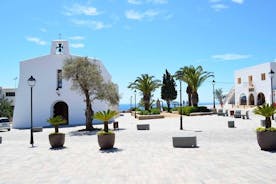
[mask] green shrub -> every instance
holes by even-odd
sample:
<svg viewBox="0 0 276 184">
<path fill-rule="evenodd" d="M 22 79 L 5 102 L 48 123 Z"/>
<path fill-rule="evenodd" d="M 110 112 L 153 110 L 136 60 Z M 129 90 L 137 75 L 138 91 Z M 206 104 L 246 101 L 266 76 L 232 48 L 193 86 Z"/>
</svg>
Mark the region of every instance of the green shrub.
<svg viewBox="0 0 276 184">
<path fill-rule="evenodd" d="M 267 128 L 263 127 L 259 127 L 255 130 L 258 132 L 263 132 L 267 131 L 276 132 L 276 128 L 274 127 Z"/>
<path fill-rule="evenodd" d="M 160 114 L 160 109 L 156 108 L 152 108 L 150 111 L 150 114 Z"/>
<path fill-rule="evenodd" d="M 156 114 L 160 114 L 160 110 L 157 108 L 152 108 L 150 111 L 146 110 L 142 110 L 138 113 L 141 115 L 149 115 Z"/>
<path fill-rule="evenodd" d="M 186 115 L 188 116 L 191 114 L 189 113 L 198 112 L 210 112 L 210 111 L 207 107 L 203 106 L 196 107 L 192 106 L 184 106 L 186 107 L 182 107 L 182 115 Z M 180 108 L 178 108 L 179 115 L 181 113 L 180 110 Z"/>
<path fill-rule="evenodd" d="M 141 110 L 140 113 L 140 115 L 150 115 L 150 112 L 146 110 Z"/>
</svg>

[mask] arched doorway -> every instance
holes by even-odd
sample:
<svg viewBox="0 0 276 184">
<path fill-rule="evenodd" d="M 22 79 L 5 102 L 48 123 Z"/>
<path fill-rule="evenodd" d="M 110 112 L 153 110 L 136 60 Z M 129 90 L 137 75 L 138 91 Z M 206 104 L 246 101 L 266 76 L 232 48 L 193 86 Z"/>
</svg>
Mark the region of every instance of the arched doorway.
<svg viewBox="0 0 276 184">
<path fill-rule="evenodd" d="M 263 93 L 259 93 L 257 97 L 257 105 L 261 105 L 265 103 L 265 97 Z"/>
<path fill-rule="evenodd" d="M 240 105 L 247 105 L 247 99 L 245 94 L 241 94 L 240 99 Z"/>
<path fill-rule="evenodd" d="M 255 105 L 254 99 L 254 95 L 252 94 L 250 94 L 249 97 L 249 105 Z"/>
<path fill-rule="evenodd" d="M 53 116 L 56 116 L 60 115 L 65 119 L 67 120 L 67 124 L 66 122 L 67 125 L 69 121 L 68 116 L 68 105 L 64 102 L 58 102 L 54 105 L 53 110 Z"/>
</svg>

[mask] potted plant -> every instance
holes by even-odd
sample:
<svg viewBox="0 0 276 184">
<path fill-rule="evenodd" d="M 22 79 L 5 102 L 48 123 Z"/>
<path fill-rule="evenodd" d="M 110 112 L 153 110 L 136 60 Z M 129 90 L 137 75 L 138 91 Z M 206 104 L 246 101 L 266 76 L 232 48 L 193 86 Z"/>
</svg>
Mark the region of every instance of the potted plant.
<svg viewBox="0 0 276 184">
<path fill-rule="evenodd" d="M 276 112 L 276 107 L 272 105 L 265 104 L 261 106 L 259 106 L 253 110 L 254 113 L 265 117 L 265 127 L 259 127 L 256 129 L 257 135 L 257 140 L 261 150 L 270 151 L 276 150 L 276 128 L 272 127 L 271 126 L 271 119 L 270 117 L 274 115 Z"/>
<path fill-rule="evenodd" d="M 113 148 L 115 140 L 115 136 L 114 132 L 108 129 L 108 121 L 115 117 L 118 113 L 115 111 L 110 110 L 108 109 L 107 111 L 103 111 L 97 112 L 94 116 L 94 118 L 104 122 L 104 129 L 100 131 L 97 133 L 98 137 L 98 142 L 101 149 L 108 149 Z"/>
<path fill-rule="evenodd" d="M 65 135 L 64 133 L 60 133 L 58 128 L 60 127 L 58 126 L 66 123 L 66 121 L 63 117 L 59 115 L 60 116 L 56 116 L 48 119 L 47 122 L 48 122 L 52 125 L 54 126 L 55 130 L 55 132 L 49 134 L 49 139 L 50 145 L 53 147 L 51 148 L 56 148 L 63 147 L 65 140 Z"/>
</svg>

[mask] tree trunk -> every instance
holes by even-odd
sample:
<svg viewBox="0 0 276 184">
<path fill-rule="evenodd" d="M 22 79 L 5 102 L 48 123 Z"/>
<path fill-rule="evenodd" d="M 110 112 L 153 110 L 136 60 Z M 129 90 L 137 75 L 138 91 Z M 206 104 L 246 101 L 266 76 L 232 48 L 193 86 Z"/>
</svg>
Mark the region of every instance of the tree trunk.
<svg viewBox="0 0 276 184">
<path fill-rule="evenodd" d="M 191 100 L 192 98 L 192 106 L 193 106 L 197 107 L 198 105 L 198 93 L 197 92 L 193 92 L 192 95 Z"/>
<path fill-rule="evenodd" d="M 170 101 L 168 100 L 166 101 L 167 105 L 167 112 L 170 112 L 170 108 L 171 110 L 170 105 Z"/>
<path fill-rule="evenodd" d="M 188 96 L 188 106 L 192 106 L 191 97 L 192 95 L 191 90 L 192 89 L 188 86 L 187 85 L 186 92 Z"/>
<path fill-rule="evenodd" d="M 108 121 L 104 121 L 104 131 L 107 132 L 108 132 Z"/>
<path fill-rule="evenodd" d="M 144 95 L 144 98 L 143 96 L 145 110 L 148 110 L 149 112 L 150 108 L 150 96 L 152 95 Z"/>
<path fill-rule="evenodd" d="M 54 126 L 55 128 L 55 133 L 58 133 L 59 132 L 58 127 L 58 125 Z"/>
<path fill-rule="evenodd" d="M 85 90 L 86 104 L 86 109 L 85 113 L 86 119 L 86 130 L 88 130 L 89 131 L 94 129 L 93 124 L 92 126 L 92 122 L 93 118 L 92 119 L 93 114 L 91 102 L 90 97 L 88 90 L 86 92 Z"/>
<path fill-rule="evenodd" d="M 266 128 L 270 128 L 271 126 L 271 118 L 270 117 L 266 117 L 265 122 L 265 124 Z"/>
</svg>

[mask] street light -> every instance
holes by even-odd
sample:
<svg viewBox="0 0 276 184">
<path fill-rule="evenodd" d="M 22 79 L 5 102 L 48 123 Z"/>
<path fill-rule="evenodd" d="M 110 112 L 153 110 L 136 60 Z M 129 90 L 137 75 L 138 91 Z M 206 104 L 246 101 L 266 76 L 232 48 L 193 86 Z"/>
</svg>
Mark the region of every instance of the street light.
<svg viewBox="0 0 276 184">
<path fill-rule="evenodd" d="M 180 81 L 180 130 L 183 130 L 182 117 L 182 88 L 181 79 Z"/>
<path fill-rule="evenodd" d="M 32 148 L 34 143 L 33 138 L 33 121 L 32 106 L 32 89 L 35 85 L 36 81 L 34 77 L 32 75 L 28 80 L 28 85 L 30 86 L 31 90 L 31 120 L 30 135 L 31 133 L 30 138 L 30 143 L 32 146 Z"/>
<path fill-rule="evenodd" d="M 271 68 L 271 72 L 270 70 L 269 75 L 271 79 L 271 105 L 273 105 L 273 78 L 275 73 Z M 272 119 L 274 120 L 274 115 L 272 115 Z"/>
<path fill-rule="evenodd" d="M 215 104 L 215 90 L 214 85 L 215 87 L 215 80 L 212 81 L 213 89 L 213 109 L 215 110 L 216 109 Z"/>
<path fill-rule="evenodd" d="M 134 96 L 135 106 L 135 113 L 134 117 L 136 118 L 136 91 L 137 93 L 136 88 L 134 91 L 135 95 L 134 93 L 135 98 Z"/>
</svg>

